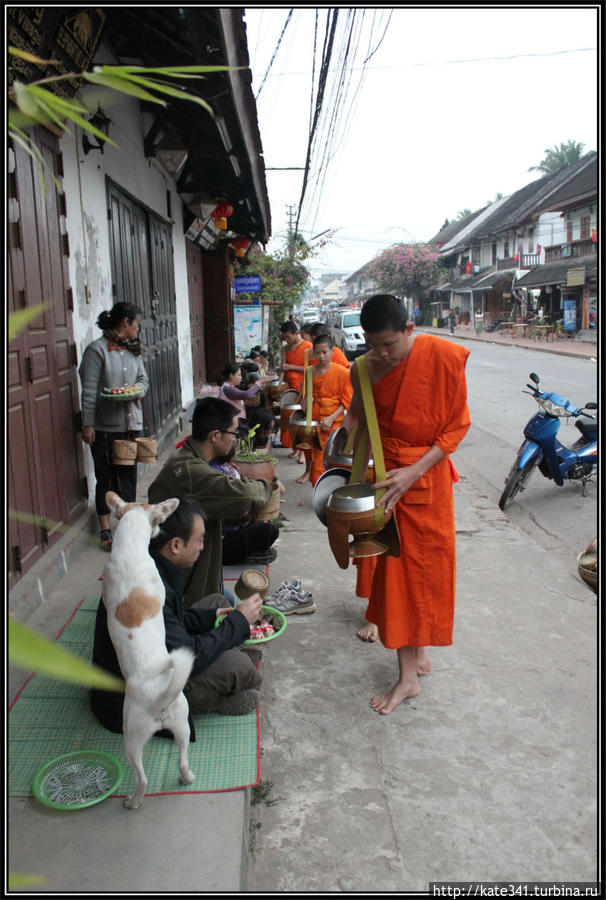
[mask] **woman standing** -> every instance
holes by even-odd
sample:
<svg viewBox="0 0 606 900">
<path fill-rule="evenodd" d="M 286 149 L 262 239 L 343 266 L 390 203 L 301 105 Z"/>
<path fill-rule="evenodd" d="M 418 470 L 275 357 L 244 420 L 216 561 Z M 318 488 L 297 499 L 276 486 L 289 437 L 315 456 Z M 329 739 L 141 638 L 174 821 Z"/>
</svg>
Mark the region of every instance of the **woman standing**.
<svg viewBox="0 0 606 900">
<path fill-rule="evenodd" d="M 140 397 L 126 402 L 102 398 L 101 392 L 129 385 L 137 385 L 142 392 L 141 397 L 147 393 L 149 381 L 142 359 L 143 346 L 138 336 L 140 309 L 129 303 L 118 303 L 109 311 L 101 312 L 96 323 L 104 334 L 86 347 L 79 369 L 82 386 L 82 440 L 91 447 L 96 479 L 95 503 L 100 525 L 101 547 L 110 552 L 113 538 L 110 528 L 110 511 L 105 501 L 107 491 L 114 491 L 126 502 L 136 501 L 137 466 L 115 466 L 112 461 L 112 444 L 115 439 L 134 439 L 143 434 L 143 414 Z"/>
<path fill-rule="evenodd" d="M 245 401 L 252 399 L 260 390 L 262 386 L 272 380 L 272 376 L 262 376 L 245 391 L 238 388 L 242 381 L 241 367 L 236 363 L 230 363 L 221 371 L 218 381 L 220 386 L 219 397 L 235 406 L 238 411 L 238 420 L 240 436 L 246 436 L 248 432 Z"/>
</svg>

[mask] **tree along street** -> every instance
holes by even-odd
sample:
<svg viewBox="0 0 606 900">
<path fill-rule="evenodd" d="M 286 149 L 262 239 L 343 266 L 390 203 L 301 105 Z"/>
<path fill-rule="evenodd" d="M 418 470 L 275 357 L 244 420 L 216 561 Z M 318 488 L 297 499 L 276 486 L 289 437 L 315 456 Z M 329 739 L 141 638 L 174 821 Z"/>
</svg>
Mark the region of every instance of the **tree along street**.
<svg viewBox="0 0 606 900">
<path fill-rule="evenodd" d="M 523 430 L 527 422 L 539 409 L 531 395 L 522 393 L 531 371 L 539 375 L 541 389 L 558 393 L 580 407 L 591 401 L 598 401 L 596 361 L 566 357 L 550 353 L 508 346 L 500 346 L 464 341 L 471 352 L 467 367 L 468 397 L 472 426 L 454 457 L 455 466 L 462 471 L 467 467 L 473 469 L 485 483 L 485 493 L 497 505 L 508 473 L 524 438 Z M 519 492 L 503 514 L 547 549 L 554 550 L 576 569 L 576 557 L 597 534 L 597 483 L 587 484 L 587 497 L 582 497 L 582 483 L 565 481 L 560 488 L 536 469 L 523 492 Z M 566 446 L 571 446 L 579 435 L 573 420 L 562 419 L 557 439 Z"/>
</svg>

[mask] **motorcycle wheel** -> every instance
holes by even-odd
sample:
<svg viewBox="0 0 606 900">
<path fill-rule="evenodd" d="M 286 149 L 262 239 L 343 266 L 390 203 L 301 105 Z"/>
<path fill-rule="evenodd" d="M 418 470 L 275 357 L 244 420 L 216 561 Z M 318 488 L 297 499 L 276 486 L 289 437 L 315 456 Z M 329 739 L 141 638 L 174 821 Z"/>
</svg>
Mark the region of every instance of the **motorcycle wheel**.
<svg viewBox="0 0 606 900">
<path fill-rule="evenodd" d="M 507 479 L 506 484 L 498 503 L 499 509 L 504 510 L 511 500 L 517 495 L 518 491 L 524 489 L 536 465 L 536 458 L 528 461 L 522 469 L 515 467 L 510 473 Z"/>
</svg>

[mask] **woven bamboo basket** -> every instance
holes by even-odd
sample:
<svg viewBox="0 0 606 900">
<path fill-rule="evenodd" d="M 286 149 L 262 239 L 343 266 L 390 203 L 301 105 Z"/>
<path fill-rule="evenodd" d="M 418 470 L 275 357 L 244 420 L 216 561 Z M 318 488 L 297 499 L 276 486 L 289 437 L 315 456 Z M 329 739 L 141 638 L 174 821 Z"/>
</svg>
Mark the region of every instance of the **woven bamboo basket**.
<svg viewBox="0 0 606 900">
<path fill-rule="evenodd" d="M 276 483 L 272 483 L 272 495 L 267 503 L 257 515 L 257 520 L 270 520 L 278 518 L 280 506 L 280 494 L 278 485 Z"/>
<path fill-rule="evenodd" d="M 598 560 L 597 539 L 594 539 L 589 545 L 584 552 L 578 555 L 577 560 L 577 567 L 580 576 L 591 589 L 596 593 L 598 588 Z"/>
<path fill-rule="evenodd" d="M 157 454 L 158 444 L 157 439 L 148 437 L 140 437 L 135 439 L 137 447 L 137 454 L 136 458 L 137 462 L 146 463 L 157 462 Z"/>
<path fill-rule="evenodd" d="M 120 439 L 112 440 L 112 462 L 114 465 L 131 466 L 136 465 L 137 460 L 138 450 L 136 441 L 131 441 Z"/>
<path fill-rule="evenodd" d="M 240 600 L 246 599 L 256 593 L 259 593 L 263 599 L 270 585 L 269 577 L 259 569 L 255 568 L 251 568 L 242 572 L 234 588 L 234 592 Z"/>
</svg>

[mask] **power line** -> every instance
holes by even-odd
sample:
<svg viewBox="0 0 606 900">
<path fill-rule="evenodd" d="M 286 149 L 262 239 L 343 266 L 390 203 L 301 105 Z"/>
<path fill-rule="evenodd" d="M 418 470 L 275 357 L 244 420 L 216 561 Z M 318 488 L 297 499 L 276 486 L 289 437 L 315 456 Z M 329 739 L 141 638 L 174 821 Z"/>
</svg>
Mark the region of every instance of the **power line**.
<svg viewBox="0 0 606 900">
<path fill-rule="evenodd" d="M 287 27 L 291 19 L 293 13 L 293 9 L 290 9 L 287 16 L 285 23 L 272 56 L 258 91 L 254 98 L 257 100 L 261 92 L 275 59 Z"/>
</svg>

